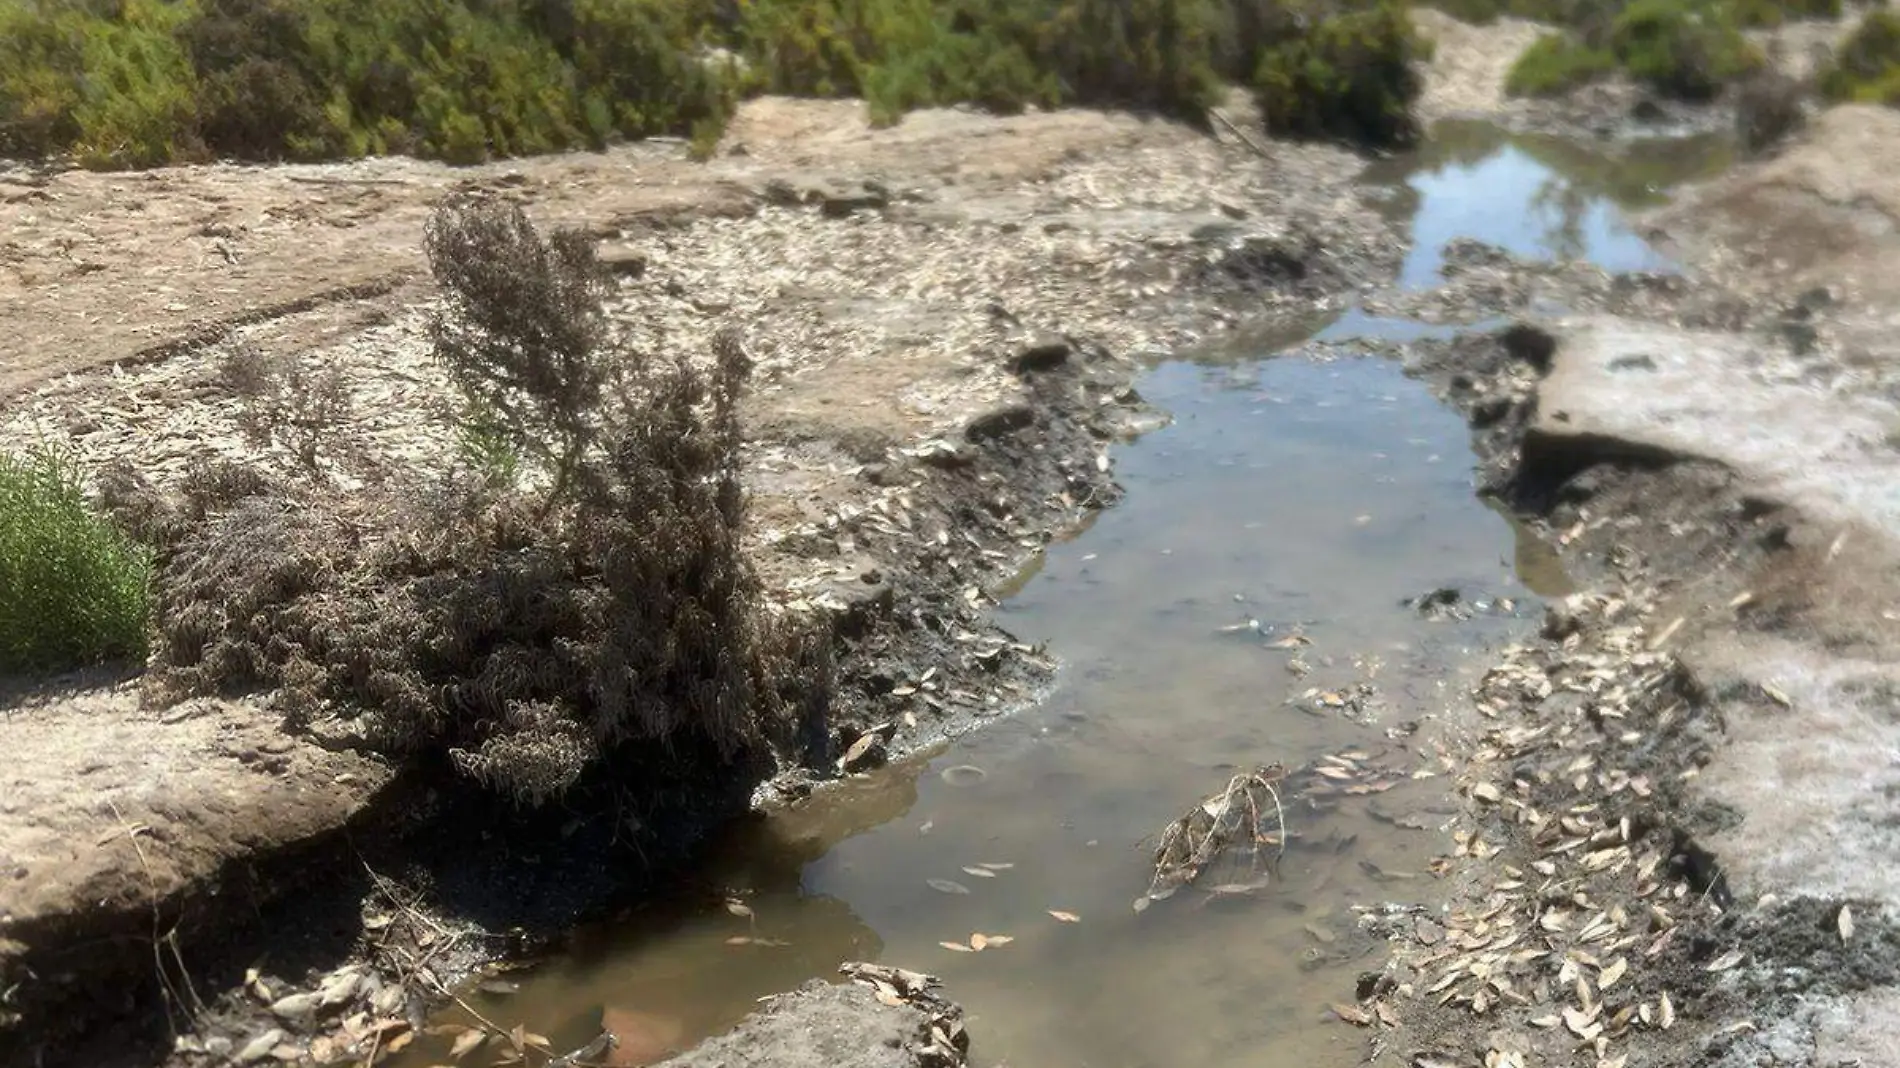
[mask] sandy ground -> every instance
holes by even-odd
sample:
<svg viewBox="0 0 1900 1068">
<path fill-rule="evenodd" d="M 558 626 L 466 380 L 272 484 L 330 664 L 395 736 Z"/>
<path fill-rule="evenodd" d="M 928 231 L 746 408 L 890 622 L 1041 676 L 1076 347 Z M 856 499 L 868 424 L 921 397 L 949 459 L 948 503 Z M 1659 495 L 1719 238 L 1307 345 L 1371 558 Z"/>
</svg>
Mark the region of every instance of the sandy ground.
<svg viewBox="0 0 1900 1068">
<path fill-rule="evenodd" d="M 1518 57 L 1541 33 L 1537 24 L 1507 17 L 1487 26 L 1471 26 L 1432 8 L 1417 8 L 1412 16 L 1420 34 L 1432 42 L 1434 49 L 1425 82 L 1425 88 L 1417 105 L 1421 120 L 1427 124 L 1448 118 L 1495 116 L 1506 109 L 1505 82 L 1510 69 Z"/>
</svg>

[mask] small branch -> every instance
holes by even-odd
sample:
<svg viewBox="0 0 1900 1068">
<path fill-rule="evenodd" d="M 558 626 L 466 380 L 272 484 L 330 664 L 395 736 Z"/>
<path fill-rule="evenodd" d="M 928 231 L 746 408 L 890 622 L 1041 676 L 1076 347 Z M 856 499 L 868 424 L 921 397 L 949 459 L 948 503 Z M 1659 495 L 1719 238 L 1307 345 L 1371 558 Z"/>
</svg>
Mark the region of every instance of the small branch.
<svg viewBox="0 0 1900 1068">
<path fill-rule="evenodd" d="M 1210 108 L 1208 113 L 1227 129 L 1247 147 L 1263 159 L 1272 159 L 1271 155 L 1265 147 L 1254 139 L 1238 125 L 1225 115 L 1220 108 Z"/>
</svg>

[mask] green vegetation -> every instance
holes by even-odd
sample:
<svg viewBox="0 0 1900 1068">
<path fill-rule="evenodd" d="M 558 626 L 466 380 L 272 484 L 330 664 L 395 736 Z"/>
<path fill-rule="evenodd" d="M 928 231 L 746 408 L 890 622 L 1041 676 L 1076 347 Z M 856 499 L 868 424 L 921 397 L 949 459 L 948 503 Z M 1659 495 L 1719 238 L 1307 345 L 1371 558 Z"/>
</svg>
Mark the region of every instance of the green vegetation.
<svg viewBox="0 0 1900 1068">
<path fill-rule="evenodd" d="M 1430 5 L 1466 22 L 1484 25 L 1506 16 L 1576 28 L 1591 22 L 1606 22 L 1627 4 L 1627 0 L 1429 0 Z M 1778 26 L 1791 19 L 1829 19 L 1841 17 L 1844 0 L 1701 0 L 1693 6 L 1706 8 L 1723 7 L 1725 18 L 1741 28 Z"/>
<path fill-rule="evenodd" d="M 701 153 L 711 148 L 740 95 L 760 92 L 865 98 L 876 121 L 893 123 L 911 108 L 969 102 L 1000 112 L 1069 104 L 1129 108 L 1200 121 L 1227 83 L 1265 79 L 1262 92 L 1289 133 L 1398 140 L 1416 83 L 1404 65 L 1416 52 L 1399 0 L 0 0 L 0 155 L 23 157 L 69 154 L 92 167 L 140 166 L 203 158 L 322 159 L 397 152 L 465 162 L 669 133 L 690 136 Z"/>
<path fill-rule="evenodd" d="M 1900 14 L 1885 9 L 1869 12 L 1856 30 L 1839 49 L 1832 64 L 1820 75 L 1819 86 L 1824 96 L 1837 101 L 1853 101 L 1893 105 L 1900 104 Z"/>
<path fill-rule="evenodd" d="M 1710 98 L 1728 82 L 1759 67 L 1763 58 L 1743 37 L 1724 7 L 1717 5 L 1695 5 L 1679 0 L 1635 0 L 1616 18 L 1611 31 L 1611 47 L 1620 65 L 1633 77 L 1670 96 L 1694 100 Z"/>
<path fill-rule="evenodd" d="M 1615 69 L 1616 58 L 1607 50 L 1590 47 L 1569 33 L 1550 33 L 1540 36 L 1517 60 L 1507 76 L 1506 91 L 1515 96 L 1549 96 L 1558 95 L 1603 77 Z"/>
<path fill-rule="evenodd" d="M 59 670 L 121 658 L 142 658 L 146 647 L 151 562 L 149 556 L 89 506 L 76 468 L 67 457 L 48 450 L 21 456 L 0 451 L 0 674 Z"/>
<path fill-rule="evenodd" d="M 1410 106 L 1422 86 L 1414 64 L 1427 47 L 1415 33 L 1406 7 L 1391 0 L 1382 0 L 1373 7 L 1313 20 L 1309 31 L 1285 36 L 1263 50 L 1254 77 L 1256 97 L 1269 129 L 1283 135 L 1338 139 L 1372 145 L 1404 145 L 1416 140 L 1418 130 Z"/>
<path fill-rule="evenodd" d="M 1620 71 L 1663 94 L 1686 100 L 1705 100 L 1762 66 L 1762 55 L 1743 37 L 1743 28 L 1773 24 L 1788 16 L 1826 15 L 1839 11 L 1838 1 L 1808 0 L 1791 5 L 1759 0 L 1517 0 L 1505 11 L 1558 24 L 1562 31 L 1540 37 L 1514 64 L 1506 88 L 1515 95 L 1554 95 Z"/>
</svg>

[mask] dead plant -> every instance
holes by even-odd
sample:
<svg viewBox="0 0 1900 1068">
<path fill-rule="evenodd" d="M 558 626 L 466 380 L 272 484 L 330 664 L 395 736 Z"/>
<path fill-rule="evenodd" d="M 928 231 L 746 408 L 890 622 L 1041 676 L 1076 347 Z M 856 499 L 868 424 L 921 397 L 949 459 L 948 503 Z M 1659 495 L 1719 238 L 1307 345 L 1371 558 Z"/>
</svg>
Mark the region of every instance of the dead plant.
<svg viewBox="0 0 1900 1068">
<path fill-rule="evenodd" d="M 1277 762 L 1231 778 L 1223 789 L 1205 798 L 1164 830 L 1157 845 L 1150 890 L 1135 902 L 1136 911 L 1144 910 L 1150 902 L 1170 897 L 1184 886 L 1193 885 L 1216 864 L 1226 864 L 1230 878 L 1208 889 L 1214 894 L 1249 893 L 1266 887 L 1285 848 L 1287 829 L 1280 790 L 1288 776 L 1287 770 Z"/>
<path fill-rule="evenodd" d="M 729 766 L 822 728 L 831 691 L 830 634 L 774 616 L 741 549 L 738 400 L 750 362 L 735 335 L 718 338 L 709 367 L 631 350 L 610 338 L 589 271 L 593 256 L 576 233 L 542 240 L 514 207 L 455 203 L 430 228 L 430 255 L 450 299 L 437 328 L 438 351 L 466 393 L 484 404 L 517 447 L 549 465 L 553 485 L 538 491 L 466 476 L 349 499 L 320 484 L 282 488 L 218 503 L 202 495 L 197 521 L 157 523 L 179 533 L 160 557 L 158 679 L 181 693 L 247 686 L 277 689 L 282 706 L 300 721 L 353 725 L 367 744 L 389 753 L 446 760 L 462 773 L 531 805 L 562 795 L 594 767 L 638 777 L 665 753 Z"/>
<path fill-rule="evenodd" d="M 287 449 L 307 472 L 321 474 L 320 456 L 330 449 L 335 435 L 352 419 L 353 398 L 343 373 L 335 366 L 319 369 L 291 354 L 269 353 L 247 344 L 239 344 L 227 354 L 220 367 L 223 383 L 240 398 L 239 427 L 254 444 L 261 446 L 278 445 Z"/>
</svg>

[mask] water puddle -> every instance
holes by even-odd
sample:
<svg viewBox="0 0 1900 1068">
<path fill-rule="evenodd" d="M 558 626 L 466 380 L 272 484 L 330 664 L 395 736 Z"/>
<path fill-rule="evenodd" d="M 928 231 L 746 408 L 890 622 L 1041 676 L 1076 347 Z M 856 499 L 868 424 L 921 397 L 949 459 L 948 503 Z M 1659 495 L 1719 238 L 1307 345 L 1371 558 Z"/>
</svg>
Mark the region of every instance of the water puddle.
<svg viewBox="0 0 1900 1068">
<path fill-rule="evenodd" d="M 763 997 L 834 973 L 843 959 L 884 960 L 938 974 L 967 1010 L 978 1065 L 1173 1066 L 1259 1061 L 1314 1066 L 1358 1064 L 1363 1033 L 1327 1020 L 1326 1004 L 1349 999 L 1358 973 L 1379 967 L 1381 944 L 1359 932 L 1355 906 L 1430 904 L 1447 800 L 1432 757 L 1407 748 L 1412 725 L 1443 707 L 1482 648 L 1522 632 L 1545 596 L 1569 590 L 1550 550 L 1473 496 L 1467 427 L 1388 361 L 1353 355 L 1347 343 L 1335 359 L 1279 358 L 1260 344 L 1160 365 L 1139 386 L 1174 422 L 1117 453 L 1128 500 L 1050 552 L 1000 614 L 1023 640 L 1046 640 L 1066 665 L 1048 701 L 931 756 L 842 784 L 801 807 L 737 828 L 716 847 L 694 887 L 576 938 L 578 950 L 529 974 L 511 995 L 469 994 L 476 1009 L 574 1049 L 608 1025 L 630 1040 L 621 1060 L 638 1064 L 641 1045 L 683 1046 L 733 1025 Z M 1440 243 L 1469 235 L 1540 255 L 1584 253 L 1614 267 L 1655 265 L 1654 255 L 1617 219 L 1623 168 L 1581 168 L 1498 135 L 1480 152 L 1473 131 L 1456 131 L 1389 179 L 1409 191 L 1420 245 L 1405 269 L 1408 284 L 1429 284 Z M 1315 797 L 1288 807 L 1293 840 L 1264 890 L 1223 896 L 1188 889 L 1139 913 L 1130 906 L 1148 887 L 1154 834 L 1234 773 L 1271 761 L 1296 766 L 1338 753 L 1380 771 L 1376 792 Z M 1353 314 L 1312 326 L 1327 338 L 1416 336 L 1434 328 Z M 1404 600 L 1455 589 L 1451 618 L 1429 618 Z M 1010 939 L 975 953 L 943 948 L 978 933 Z M 414 1064 L 439 1060 L 443 1051 L 419 1041 Z"/>
</svg>

